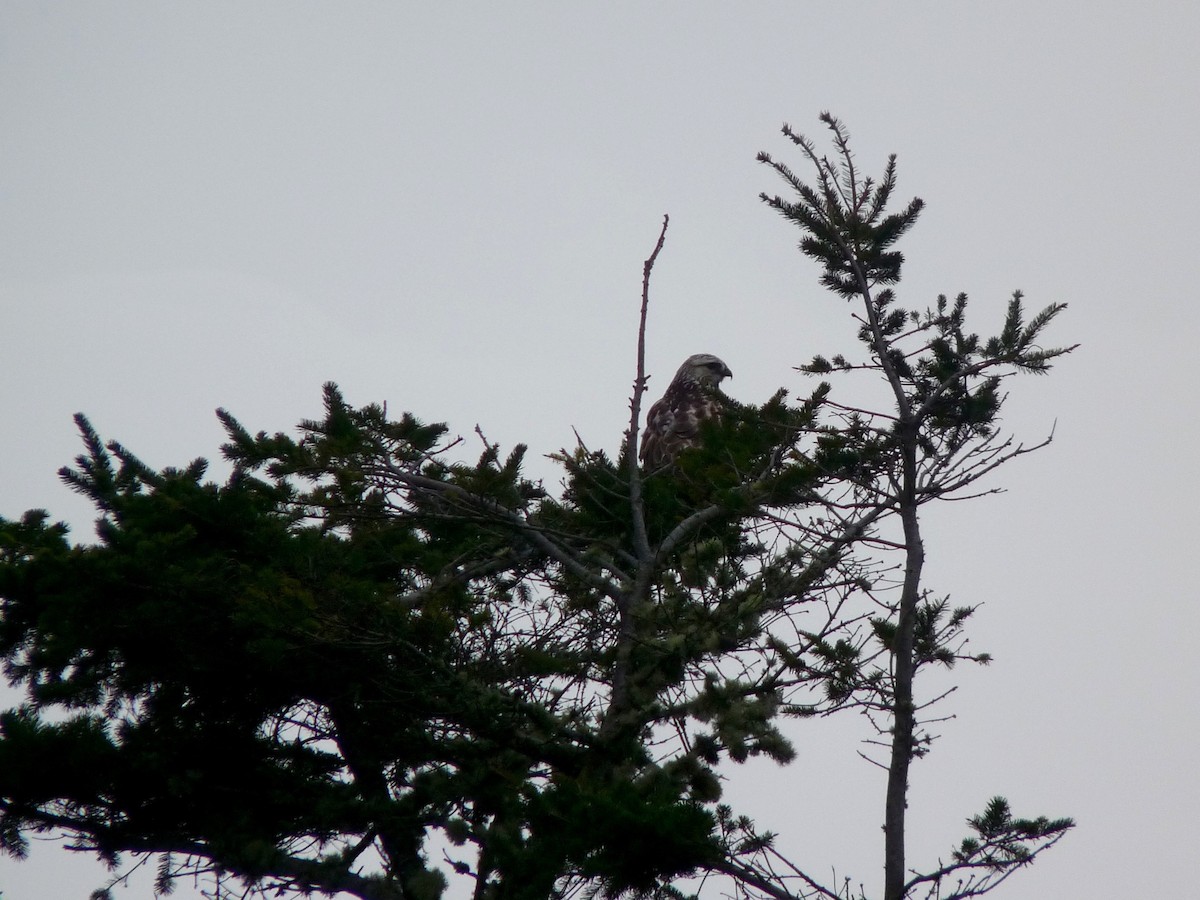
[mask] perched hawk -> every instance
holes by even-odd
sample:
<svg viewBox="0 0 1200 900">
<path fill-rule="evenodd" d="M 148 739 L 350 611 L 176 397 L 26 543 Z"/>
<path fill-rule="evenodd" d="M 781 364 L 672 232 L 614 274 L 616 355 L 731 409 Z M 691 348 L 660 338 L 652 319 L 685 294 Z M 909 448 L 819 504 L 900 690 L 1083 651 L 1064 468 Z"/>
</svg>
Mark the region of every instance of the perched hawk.
<svg viewBox="0 0 1200 900">
<path fill-rule="evenodd" d="M 732 372 L 722 360 L 710 354 L 694 354 L 681 365 L 661 399 L 651 406 L 640 444 L 639 457 L 648 469 L 657 468 L 673 460 L 679 451 L 695 444 L 703 421 L 716 417 L 720 413 L 721 399 L 717 388 L 723 378 L 732 376 Z"/>
</svg>

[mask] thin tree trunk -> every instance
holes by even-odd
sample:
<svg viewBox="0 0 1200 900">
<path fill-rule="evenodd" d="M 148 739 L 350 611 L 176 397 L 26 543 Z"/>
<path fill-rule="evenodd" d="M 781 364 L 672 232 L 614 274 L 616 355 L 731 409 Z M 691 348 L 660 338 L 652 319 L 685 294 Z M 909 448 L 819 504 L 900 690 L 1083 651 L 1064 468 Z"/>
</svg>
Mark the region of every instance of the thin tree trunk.
<svg viewBox="0 0 1200 900">
<path fill-rule="evenodd" d="M 914 751 L 915 711 L 913 697 L 915 615 L 919 598 L 924 555 L 916 498 L 916 427 L 911 423 L 902 429 L 903 479 L 900 501 L 900 510 L 906 550 L 905 574 L 901 597 L 893 659 L 894 671 L 893 732 L 885 808 L 885 885 L 884 900 L 903 900 L 906 873 L 905 825 L 909 768 Z"/>
</svg>

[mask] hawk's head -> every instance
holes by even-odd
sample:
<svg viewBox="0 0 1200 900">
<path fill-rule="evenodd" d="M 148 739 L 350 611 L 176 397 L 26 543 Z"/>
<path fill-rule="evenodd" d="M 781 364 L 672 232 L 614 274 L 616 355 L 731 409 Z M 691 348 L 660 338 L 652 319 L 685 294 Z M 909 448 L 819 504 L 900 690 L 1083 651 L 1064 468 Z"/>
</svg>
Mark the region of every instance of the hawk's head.
<svg viewBox="0 0 1200 900">
<path fill-rule="evenodd" d="M 723 378 L 732 377 L 732 372 L 722 360 L 711 354 L 702 353 L 690 356 L 679 368 L 674 378 L 675 382 L 691 382 L 714 387 L 718 386 Z"/>
</svg>

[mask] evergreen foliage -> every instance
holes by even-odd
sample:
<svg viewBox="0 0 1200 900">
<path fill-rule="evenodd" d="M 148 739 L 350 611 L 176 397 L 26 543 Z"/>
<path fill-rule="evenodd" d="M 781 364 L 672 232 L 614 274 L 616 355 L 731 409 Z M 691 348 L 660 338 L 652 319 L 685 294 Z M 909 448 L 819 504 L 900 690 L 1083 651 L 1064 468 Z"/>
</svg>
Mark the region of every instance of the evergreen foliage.
<svg viewBox="0 0 1200 900">
<path fill-rule="evenodd" d="M 1030 450 L 998 434 L 1002 379 L 1015 371 L 1045 372 L 1066 349 L 1043 350 L 1039 339 L 1062 305 L 1028 318 L 1015 294 L 999 335 L 985 339 L 967 331 L 965 295 L 920 313 L 901 307 L 894 292 L 904 259 L 895 245 L 918 219 L 921 201 L 888 212 L 897 177 L 892 157 L 878 182 L 857 174 L 845 129 L 829 115 L 834 161 L 784 127 L 818 174 L 813 187 L 763 153 L 795 197 L 763 199 L 802 230 L 801 251 L 821 264 L 823 285 L 860 307 L 860 355 L 817 356 L 803 371 L 824 376 L 869 370 L 891 388 L 892 405 L 872 411 L 840 404 L 829 382 L 796 403 L 781 391 L 760 405 L 733 404 L 669 470 L 644 474 L 634 454 L 646 374 L 635 377 L 630 430 L 615 453 L 579 447 L 556 454 L 563 486 L 555 493 L 524 475 L 525 446 L 505 452 L 485 439 L 474 463 L 445 426 L 349 404 L 335 385 L 325 385 L 323 417 L 301 423 L 297 435 L 253 433 L 222 410 L 230 476 L 208 482 L 204 460 L 157 471 L 77 417 L 85 451 L 61 477 L 97 508 L 97 542 L 78 545 L 42 510 L 0 522 L 0 643 L 7 678 L 26 699 L 0 715 L 0 849 L 21 857 L 31 834 L 55 833 L 110 862 L 158 854 L 161 890 L 182 874 L 213 873 L 217 890 L 435 900 L 458 877 L 482 900 L 593 896 L 684 896 L 709 876 L 742 897 L 848 897 L 781 859 L 773 835 L 721 801 L 726 766 L 760 755 L 785 764 L 795 755 L 782 723 L 852 708 L 866 713 L 890 742 L 885 898 L 978 896 L 1053 844 L 1073 825 L 1068 819 L 1015 819 L 1002 799 L 993 799 L 946 865 L 914 877 L 902 854 L 908 762 L 930 749 L 912 679 L 922 668 L 989 659 L 964 650 L 971 608 L 932 598 L 921 582 L 920 506 L 964 493 L 999 465 Z M 887 546 L 903 556 L 899 582 Z"/>
</svg>

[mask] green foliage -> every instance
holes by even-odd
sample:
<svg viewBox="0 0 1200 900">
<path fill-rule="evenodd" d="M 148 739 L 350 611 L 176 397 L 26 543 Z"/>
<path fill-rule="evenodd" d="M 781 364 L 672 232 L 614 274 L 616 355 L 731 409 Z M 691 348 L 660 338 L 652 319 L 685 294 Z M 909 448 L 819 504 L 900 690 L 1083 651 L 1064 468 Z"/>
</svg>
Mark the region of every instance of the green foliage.
<svg viewBox="0 0 1200 900">
<path fill-rule="evenodd" d="M 479 900 L 531 900 L 575 894 L 680 897 L 677 879 L 723 872 L 744 896 L 796 897 L 774 873 L 774 836 L 720 802 L 725 766 L 761 756 L 786 764 L 797 755 L 779 716 L 814 717 L 847 708 L 884 718 L 915 708 L 896 673 L 989 658 L 964 652 L 971 607 L 954 607 L 906 584 L 899 600 L 879 548 L 897 544 L 886 527 L 926 503 L 958 494 L 1017 452 L 997 438 L 1002 378 L 1016 371 L 1044 372 L 1067 349 L 1041 350 L 1042 333 L 1063 307 L 1057 304 L 1028 319 L 1016 294 L 998 336 L 983 339 L 967 329 L 965 295 L 920 314 L 901 307 L 894 292 L 904 262 L 896 242 L 917 222 L 921 201 L 888 211 L 897 176 L 893 157 L 878 182 L 857 174 L 842 126 L 826 115 L 838 156 L 832 163 L 785 127 L 819 173 L 812 187 L 763 154 L 797 197 L 763 199 L 804 231 L 800 249 L 822 267 L 821 281 L 839 297 L 860 300 L 861 355 L 816 356 L 803 371 L 824 376 L 873 371 L 892 388 L 896 407 L 871 410 L 842 406 L 828 381 L 795 404 L 782 389 L 759 406 L 733 402 L 670 467 L 647 473 L 637 467 L 630 438 L 616 454 L 582 447 L 555 455 L 563 482 L 555 494 L 524 475 L 525 446 L 506 452 L 486 440 L 472 463 L 446 426 L 348 404 L 334 384 L 324 386 L 324 416 L 300 423 L 297 435 L 253 433 L 223 410 L 229 477 L 209 482 L 205 460 L 157 471 L 77 417 L 85 452 L 60 475 L 97 508 L 97 542 L 73 545 L 65 527 L 38 509 L 0 523 L 0 645 L 8 681 L 25 693 L 20 707 L 0 713 L 0 850 L 21 856 L 31 834 L 57 832 L 115 865 L 126 854 L 160 853 L 159 890 L 187 871 L 228 873 L 260 892 L 348 894 L 370 900 L 437 900 L 452 875 L 473 881 Z M 1068 820 L 1016 820 L 994 800 L 955 856 L 955 865 L 996 869 L 1025 862 L 1071 827 Z M 910 756 L 925 752 L 931 737 L 913 730 Z M 449 847 L 444 862 L 430 856 L 436 840 Z"/>
<path fill-rule="evenodd" d="M 962 658 L 986 664 L 987 654 L 965 654 L 964 625 L 974 611 L 970 606 L 950 609 L 947 600 L 931 601 L 921 582 L 925 557 L 920 511 L 925 503 L 964 496 L 985 475 L 1029 449 L 997 436 L 997 425 L 1003 402 L 1002 379 L 1021 371 L 1042 373 L 1074 347 L 1043 349 L 1042 333 L 1066 306 L 1055 303 L 1026 321 L 1020 292 L 1011 299 L 1000 334 L 984 340 L 966 328 L 967 296 L 960 293 L 952 303 L 943 295 L 925 312 L 901 307 L 895 290 L 904 259 L 893 245 L 916 222 L 924 203 L 916 198 L 898 213 L 885 211 L 896 184 L 895 156 L 889 158 L 880 180 L 860 176 L 844 126 L 827 112 L 820 117 L 832 135 L 834 157 L 820 156 L 811 142 L 785 125 L 782 133 L 798 147 L 817 174 L 812 186 L 764 152 L 758 156 L 791 188 L 792 199 L 761 194 L 762 201 L 802 229 L 801 251 L 822 266 L 821 283 L 855 305 L 862 354 L 817 355 L 801 371 L 820 376 L 873 372 L 887 388 L 890 401 L 868 410 L 838 404 L 831 393 L 826 405 L 840 412 L 841 426 L 825 435 L 824 448 L 843 468 L 851 485 L 834 509 L 876 510 L 899 518 L 899 536 L 889 542 L 902 557 L 895 599 L 869 618 L 870 631 L 808 632 L 808 655 L 777 649 L 792 672 L 819 671 L 829 705 L 863 707 L 888 748 L 885 821 L 884 900 L 903 900 L 916 885 L 977 864 L 963 857 L 948 869 L 910 880 L 905 848 L 908 772 L 911 762 L 927 753 L 933 739 L 919 718 L 925 707 L 914 690 L 915 678 L 931 663 L 949 668 Z M 1062 835 L 1039 831 L 1037 821 L 1029 828 L 1036 847 L 1008 843 L 1009 861 L 1026 862 Z M 987 816 L 972 822 L 985 830 L 1019 828 L 994 804 Z M 995 884 L 972 875 L 956 897 L 977 896 Z M 788 711 L 810 716 L 818 707 L 794 704 Z"/>
<path fill-rule="evenodd" d="M 990 656 L 983 654 L 965 656 L 960 652 L 965 624 L 976 610 L 972 607 L 962 607 L 951 609 L 947 599 L 933 601 L 925 598 L 916 610 L 914 618 L 914 655 L 917 669 L 935 662 L 947 668 L 953 668 L 958 661 L 966 659 L 984 664 L 990 663 Z M 873 618 L 871 624 L 875 635 L 881 645 L 890 653 L 895 652 L 898 623 L 892 618 Z"/>
<path fill-rule="evenodd" d="M 781 393 L 760 410 L 740 407 L 712 437 L 713 445 L 686 459 L 681 491 L 647 478 L 653 529 L 676 538 L 655 563 L 660 602 L 637 605 L 635 649 L 621 659 L 630 697 L 620 711 L 599 701 L 618 664 L 623 569 L 633 555 L 627 469 L 598 454 L 563 455 L 567 487 L 557 500 L 521 475 L 522 447 L 505 456 L 488 443 L 473 466 L 446 458 L 445 427 L 386 417 L 380 407 L 351 408 L 329 384 L 323 420 L 302 422 L 299 437 L 254 435 L 223 411 L 233 472 L 223 484 L 204 481 L 205 462 L 155 471 L 78 418 L 86 451 L 62 477 L 100 510 L 96 545 L 70 545 L 65 528 L 37 510 L 0 526 L 0 643 L 11 682 L 24 686 L 30 702 L 0 719 L 0 831 L 10 852 L 23 852 L 24 832 L 69 824 L 81 844 L 110 859 L 151 846 L 190 859 L 199 855 L 253 883 L 291 884 L 374 896 L 375 882 L 355 873 L 357 857 L 376 837 L 392 878 L 411 895 L 439 896 L 443 877 L 422 855 L 430 827 L 478 853 L 478 862 L 457 862 L 508 897 L 567 878 L 591 879 L 611 893 L 647 890 L 657 881 L 711 863 L 720 850 L 708 806 L 721 794 L 712 766 L 761 752 L 786 760 L 791 749 L 771 724 L 779 701 L 771 686 L 730 681 L 703 666 L 762 639 L 761 608 L 738 590 L 765 551 L 738 523 L 767 504 L 794 503 L 818 479 L 811 467 L 782 465 L 782 456 L 813 421 L 819 398 L 791 409 Z M 707 726 L 697 749 L 657 765 L 640 739 L 680 715 Z M 721 512 L 693 529 L 678 526 L 703 508 Z"/>
<path fill-rule="evenodd" d="M 1043 816 L 1033 819 L 1013 818 L 1008 802 L 1002 797 L 995 797 L 990 800 L 983 813 L 968 820 L 968 824 L 975 835 L 964 839 L 953 853 L 954 860 L 958 863 L 1000 871 L 1030 862 L 1034 854 L 1030 843 L 1057 839 L 1075 825 L 1070 818 L 1049 819 Z"/>
<path fill-rule="evenodd" d="M 1038 342 L 1047 327 L 1067 305 L 1054 303 L 1026 321 L 1020 291 L 1012 296 L 1000 335 L 984 340 L 965 330 L 967 295 L 959 293 L 952 305 L 944 295 L 938 297 L 935 308 L 920 312 L 900 306 L 892 286 L 899 281 L 903 258 L 893 244 L 914 225 L 925 204 L 916 197 L 900 212 L 885 213 L 896 184 L 896 156 L 890 156 L 880 180 L 860 176 L 849 148 L 848 133 L 837 119 L 825 112 L 820 118 L 830 130 L 837 153 L 833 160 L 818 155 L 812 142 L 785 125 L 782 132 L 800 149 L 817 171 L 816 186 L 809 186 L 788 167 L 762 152 L 757 159 L 771 167 L 796 195 L 792 200 L 762 193 L 761 200 L 805 231 L 800 250 L 822 264 L 822 284 L 841 296 L 866 303 L 857 336 L 869 353 L 868 361 L 856 364 L 840 353 L 831 360 L 818 355 L 802 370 L 815 375 L 863 368 L 880 372 L 897 393 L 896 423 L 916 428 L 923 450 L 935 458 L 975 437 L 991 435 L 1001 406 L 1000 378 L 1017 371 L 1047 373 L 1052 360 L 1075 348 L 1042 348 Z"/>
<path fill-rule="evenodd" d="M 821 117 L 830 129 L 839 156 L 849 164 L 841 168 L 827 164 L 819 166 L 817 186 L 809 186 L 782 163 L 776 163 L 767 153 L 759 153 L 758 160 L 772 166 L 798 196 L 793 201 L 762 195 L 765 200 L 806 234 L 800 243 L 800 250 L 823 266 L 822 285 L 847 299 L 858 296 L 865 285 L 897 284 L 904 256 L 892 247 L 915 223 L 924 205 L 916 198 L 901 212 L 884 214 L 896 184 L 896 157 L 890 155 L 881 180 L 859 179 L 849 149 L 849 134 L 829 113 Z M 785 125 L 782 132 L 811 159 L 817 160 L 816 150 L 809 140 Z M 897 331 L 903 322 L 892 318 L 891 327 Z"/>
</svg>

